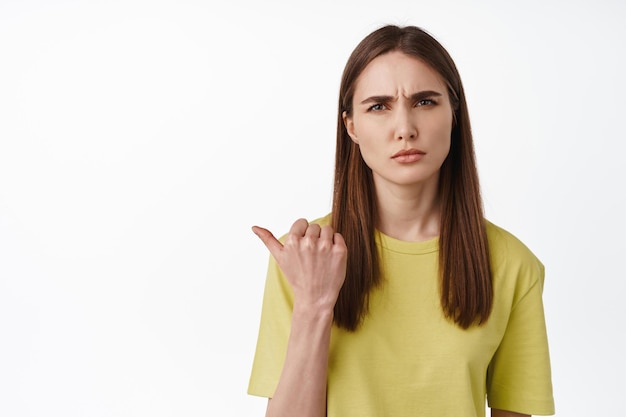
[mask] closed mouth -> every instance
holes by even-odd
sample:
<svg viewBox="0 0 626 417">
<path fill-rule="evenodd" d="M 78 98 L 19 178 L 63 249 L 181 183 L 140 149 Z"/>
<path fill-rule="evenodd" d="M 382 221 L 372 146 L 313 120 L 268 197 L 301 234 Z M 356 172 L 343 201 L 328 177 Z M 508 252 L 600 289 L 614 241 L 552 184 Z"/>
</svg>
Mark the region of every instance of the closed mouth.
<svg viewBox="0 0 626 417">
<path fill-rule="evenodd" d="M 425 152 L 418 149 L 406 149 L 398 152 L 391 157 L 395 158 L 403 156 L 412 155 L 423 155 L 426 153 Z"/>
</svg>

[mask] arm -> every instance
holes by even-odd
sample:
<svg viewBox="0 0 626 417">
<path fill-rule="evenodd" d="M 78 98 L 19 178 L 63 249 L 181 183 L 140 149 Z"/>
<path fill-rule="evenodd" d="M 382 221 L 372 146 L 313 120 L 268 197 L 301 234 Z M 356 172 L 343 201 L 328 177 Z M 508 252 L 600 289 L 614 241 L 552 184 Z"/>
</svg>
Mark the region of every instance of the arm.
<svg viewBox="0 0 626 417">
<path fill-rule="evenodd" d="M 273 398 L 269 400 L 266 416 L 326 416 L 326 390 L 328 357 L 331 325 L 332 325 L 332 312 L 322 312 L 308 311 L 295 306 L 285 362 L 281 376 Z"/>
<path fill-rule="evenodd" d="M 333 320 L 333 309 L 340 289 L 345 278 L 347 251 L 343 238 L 328 226 L 321 227 L 315 224 L 309 225 L 306 220 L 300 219 L 294 223 L 283 245 L 266 229 L 254 227 L 253 230 L 270 251 L 285 275 L 294 293 L 294 303 L 291 328 L 284 365 L 275 393 L 268 403 L 266 417 L 292 416 L 307 417 L 322 417 L 326 415 L 326 394 L 327 370 L 331 329 Z"/>
<path fill-rule="evenodd" d="M 495 409 L 491 409 L 491 417 L 531 417 L 530 415 L 526 414 L 522 414 L 504 410 Z"/>
</svg>

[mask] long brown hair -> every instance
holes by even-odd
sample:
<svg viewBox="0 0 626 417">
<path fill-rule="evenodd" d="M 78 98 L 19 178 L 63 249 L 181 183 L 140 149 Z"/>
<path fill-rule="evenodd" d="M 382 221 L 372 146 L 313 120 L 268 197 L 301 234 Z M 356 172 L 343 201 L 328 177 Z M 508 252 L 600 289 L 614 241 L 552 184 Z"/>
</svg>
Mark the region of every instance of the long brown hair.
<svg viewBox="0 0 626 417">
<path fill-rule="evenodd" d="M 468 111 L 460 76 L 452 59 L 443 46 L 424 30 L 413 26 L 401 27 L 389 25 L 376 30 L 362 40 L 348 59 L 341 81 L 338 110 L 335 176 L 332 212 L 332 227 L 342 234 L 348 247 L 348 262 L 346 279 L 334 308 L 335 324 L 350 331 L 356 330 L 368 312 L 369 293 L 382 282 L 375 232 L 378 219 L 374 185 L 371 170 L 362 159 L 359 148 L 348 135 L 342 116 L 344 111 L 351 116 L 355 86 L 359 75 L 372 60 L 391 51 L 398 51 L 417 58 L 437 71 L 447 84 L 451 104 L 454 112 L 450 151 L 440 170 L 439 185 L 439 197 L 441 201 L 441 212 L 439 245 L 440 293 L 443 314 L 464 329 L 474 324 L 483 324 L 490 315 L 493 299 L 493 288 L 488 245 Z"/>
</svg>

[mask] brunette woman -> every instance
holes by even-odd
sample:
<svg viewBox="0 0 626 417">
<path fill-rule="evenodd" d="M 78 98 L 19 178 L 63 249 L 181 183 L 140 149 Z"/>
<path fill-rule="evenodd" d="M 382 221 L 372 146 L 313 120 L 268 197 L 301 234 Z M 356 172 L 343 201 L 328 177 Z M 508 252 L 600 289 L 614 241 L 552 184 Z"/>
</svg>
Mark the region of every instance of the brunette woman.
<svg viewBox="0 0 626 417">
<path fill-rule="evenodd" d="M 368 35 L 351 54 L 342 76 L 339 99 L 334 198 L 331 214 L 314 221 L 297 220 L 281 241 L 264 228 L 253 228 L 272 254 L 266 285 L 258 343 L 248 393 L 268 397 L 267 416 L 316 417 L 485 416 L 487 399 L 493 417 L 554 414 L 549 356 L 542 300 L 544 267 L 526 246 L 512 235 L 484 219 L 467 106 L 459 74 L 449 54 L 431 35 L 416 27 L 386 26 Z"/>
</svg>

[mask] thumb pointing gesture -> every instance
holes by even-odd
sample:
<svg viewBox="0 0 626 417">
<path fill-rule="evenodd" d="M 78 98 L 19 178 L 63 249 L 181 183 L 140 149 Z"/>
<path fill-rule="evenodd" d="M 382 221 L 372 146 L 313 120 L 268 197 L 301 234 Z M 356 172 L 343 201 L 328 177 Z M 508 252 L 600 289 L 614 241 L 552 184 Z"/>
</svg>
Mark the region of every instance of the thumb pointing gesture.
<svg viewBox="0 0 626 417">
<path fill-rule="evenodd" d="M 345 279 L 347 258 L 347 249 L 343 238 L 339 233 L 335 233 L 329 225 L 323 226 L 314 223 L 310 224 L 304 219 L 298 219 L 292 226 L 283 244 L 268 230 L 254 225 L 252 230 L 262 241 L 274 258 L 285 275 L 294 292 L 295 297 L 299 302 L 325 309 L 332 309 Z"/>
<path fill-rule="evenodd" d="M 253 226 L 252 230 L 261 240 L 273 256 L 278 260 L 281 252 L 282 252 L 283 246 L 280 241 L 276 239 L 272 233 L 268 230 L 264 228 L 257 226 Z"/>
</svg>

